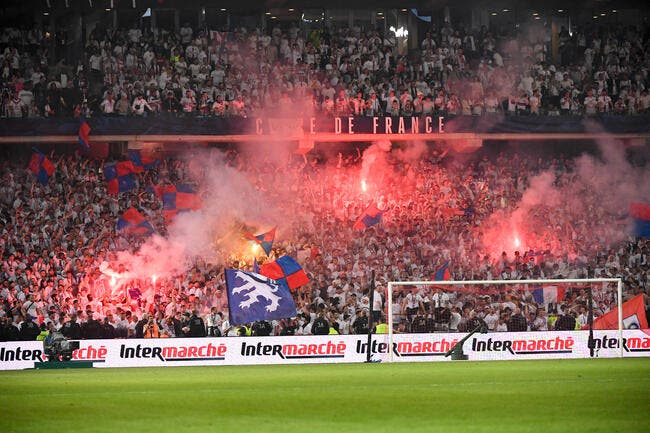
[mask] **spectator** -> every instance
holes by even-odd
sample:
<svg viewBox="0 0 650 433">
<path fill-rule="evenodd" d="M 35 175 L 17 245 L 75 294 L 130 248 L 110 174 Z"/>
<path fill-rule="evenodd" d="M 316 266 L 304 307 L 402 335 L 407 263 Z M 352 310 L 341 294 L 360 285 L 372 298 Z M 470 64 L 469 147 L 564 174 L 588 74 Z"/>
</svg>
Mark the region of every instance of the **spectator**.
<svg viewBox="0 0 650 433">
<path fill-rule="evenodd" d="M 516 308 L 512 314 L 509 319 L 507 324 L 508 332 L 523 332 L 527 330 L 527 322 L 520 308 Z"/>
<path fill-rule="evenodd" d="M 142 94 L 138 94 L 134 100 L 132 104 L 132 112 L 136 115 L 141 116 L 145 116 L 147 111 L 151 112 L 153 111 L 151 107 L 148 103 L 144 98 Z"/>
<path fill-rule="evenodd" d="M 170 90 L 171 91 L 167 91 L 166 96 L 162 102 L 162 111 L 168 113 L 176 113 L 180 111 L 181 107 L 177 99 L 174 94 L 174 92 Z"/>
<path fill-rule="evenodd" d="M 115 113 L 115 107 L 116 103 L 114 99 L 113 98 L 113 94 L 109 91 L 106 95 L 105 99 L 101 102 L 100 107 L 102 113 L 109 115 L 111 115 Z"/>
<path fill-rule="evenodd" d="M 62 334 L 67 338 L 74 340 L 82 338 L 81 326 L 77 322 L 77 315 L 74 313 L 72 313 L 69 320 L 64 323 L 61 329 Z"/>
<path fill-rule="evenodd" d="M 328 322 L 325 318 L 324 314 L 321 310 L 318 315 L 313 324 L 311 328 L 311 333 L 314 335 L 325 335 L 329 334 L 330 326 Z"/>
<path fill-rule="evenodd" d="M 182 112 L 186 114 L 193 114 L 197 106 L 196 98 L 194 96 L 191 90 L 187 90 L 184 97 L 180 101 L 180 105 L 182 108 Z"/>
<path fill-rule="evenodd" d="M 143 338 L 160 338 L 161 334 L 159 325 L 158 324 L 153 317 L 149 317 L 148 321 L 143 326 Z"/>
<path fill-rule="evenodd" d="M 121 116 L 127 116 L 132 110 L 126 94 L 122 94 L 120 99 L 115 105 L 115 112 Z"/>
</svg>

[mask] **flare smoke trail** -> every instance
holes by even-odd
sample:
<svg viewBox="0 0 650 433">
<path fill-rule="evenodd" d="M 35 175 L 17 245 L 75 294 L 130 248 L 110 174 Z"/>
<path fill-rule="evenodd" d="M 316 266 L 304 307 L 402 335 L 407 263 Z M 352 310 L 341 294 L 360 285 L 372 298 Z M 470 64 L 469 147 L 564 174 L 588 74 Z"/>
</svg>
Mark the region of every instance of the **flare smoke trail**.
<svg viewBox="0 0 650 433">
<path fill-rule="evenodd" d="M 629 228 L 620 223 L 626 214 L 631 201 L 647 201 L 650 196 L 650 173 L 629 164 L 625 158 L 625 147 L 611 140 L 599 141 L 600 156 L 583 155 L 574 161 L 574 168 L 571 172 L 557 175 L 552 168 L 532 178 L 515 210 L 508 213 L 496 212 L 482 224 L 484 233 L 483 244 L 486 251 L 494 257 L 504 251 L 510 254 L 515 250 L 550 250 L 556 255 L 565 253 L 571 256 L 601 250 L 603 246 L 610 246 L 629 237 Z M 576 235 L 580 226 L 587 227 L 591 235 L 587 240 Z M 522 241 L 521 249 L 514 245 L 516 236 Z"/>
</svg>

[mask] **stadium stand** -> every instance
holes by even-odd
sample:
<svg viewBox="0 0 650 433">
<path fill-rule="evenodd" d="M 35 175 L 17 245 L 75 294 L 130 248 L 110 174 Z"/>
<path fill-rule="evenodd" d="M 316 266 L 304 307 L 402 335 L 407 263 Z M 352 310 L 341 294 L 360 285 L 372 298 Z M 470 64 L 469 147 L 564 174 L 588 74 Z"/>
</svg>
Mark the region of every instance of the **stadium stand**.
<svg viewBox="0 0 650 433">
<path fill-rule="evenodd" d="M 647 27 L 609 26 L 578 29 L 570 35 L 565 28 L 560 33 L 560 54 L 558 62 L 550 56 L 546 33 L 502 32 L 495 34 L 484 28 L 470 30 L 447 23 L 426 33 L 417 50 L 398 56 L 393 38 L 360 28 L 326 28 L 305 34 L 297 27 L 266 29 L 240 27 L 221 32 L 182 26 L 191 37 L 181 36 L 180 32 L 133 28 L 92 30 L 77 64 L 49 60 L 44 29 L 5 28 L 1 40 L 2 115 L 8 117 L 94 116 L 107 115 L 141 116 L 167 112 L 196 116 L 254 116 L 265 110 L 279 110 L 299 106 L 335 115 L 402 115 L 440 114 L 487 115 L 500 112 L 512 115 L 582 115 L 647 113 L 650 109 L 647 64 L 650 47 Z"/>
<path fill-rule="evenodd" d="M 1 116 L 8 118 L 69 118 L 109 116 L 252 117 L 268 112 L 311 110 L 332 115 L 453 115 L 564 116 L 633 115 L 650 113 L 648 63 L 650 52 L 649 28 L 627 26 L 602 27 L 560 32 L 560 61 L 551 61 L 545 34 L 492 33 L 485 28 L 473 30 L 447 23 L 433 28 L 408 55 L 397 55 L 392 37 L 361 28 L 323 28 L 305 35 L 299 27 L 237 28 L 217 33 L 184 25 L 178 30 L 96 29 L 89 34 L 80 60 L 75 66 L 47 55 L 44 29 L 4 28 L 0 40 Z M 384 215 L 381 223 L 359 232 L 351 227 L 367 205 L 359 199 L 358 183 L 362 153 L 251 162 L 248 153 L 227 148 L 217 157 L 261 191 L 283 203 L 276 210 L 300 217 L 284 228 L 283 239 L 274 246 L 273 256 L 290 255 L 300 260 L 312 281 L 295 293 L 298 317 L 272 323 L 274 335 L 306 334 L 319 314 L 342 334 L 361 330 L 369 303 L 369 274 L 374 269 L 382 292 L 391 280 L 430 279 L 448 262 L 450 279 L 502 279 L 622 277 L 625 299 L 643 293 L 648 306 L 649 239 L 623 236 L 607 246 L 599 242 L 625 217 L 625 208 L 616 213 L 599 204 L 599 196 L 587 190 L 561 190 L 592 204 L 587 222 L 584 208 L 564 206 L 553 209 L 542 205 L 531 224 L 558 229 L 556 241 L 538 250 L 482 256 L 481 222 L 515 210 L 531 182 L 543 173 L 554 173 L 554 186 L 571 185 L 576 171 L 574 159 L 550 150 L 541 157 L 503 151 L 467 162 L 430 147 L 413 159 L 391 155 L 385 177 L 373 180 Z M 72 331 L 71 337 L 104 338 L 143 337 L 151 317 L 157 324 L 156 336 L 182 337 L 196 313 L 213 335 L 239 335 L 229 323 L 223 271 L 225 266 L 252 269 L 251 254 L 229 253 L 226 262 L 195 261 L 189 271 L 155 280 L 122 277 L 115 282 L 101 265 L 125 252 L 134 253 L 149 238 L 123 234 L 115 224 L 126 209 L 135 206 L 158 234 L 167 234 L 169 219 L 155 188 L 194 182 L 192 161 L 166 156 L 154 168 L 133 173 L 133 190 L 109 195 L 102 170 L 112 161 L 53 153 L 48 156 L 56 170 L 39 184 L 22 156 L 10 156 L 0 162 L 0 260 L 1 340 L 32 338 L 25 323 Z M 465 331 L 472 319 L 486 320 L 491 331 L 552 329 L 556 320 L 584 324 L 585 292 L 572 291 L 547 310 L 528 293 L 513 291 L 480 297 L 469 293 L 439 293 L 429 288 L 419 290 L 411 315 L 404 294 L 395 294 L 398 332 Z M 616 301 L 612 290 L 596 291 L 596 316 L 613 309 Z M 287 201 L 286 185 L 293 185 Z"/>
<path fill-rule="evenodd" d="M 559 182 L 572 176 L 572 160 L 498 157 L 480 159 L 467 170 L 445 160 L 435 151 L 412 163 L 396 160 L 393 174 L 401 187 L 385 194 L 381 206 L 388 209 L 381 223 L 362 231 L 351 228 L 363 208 L 358 198 L 359 161 L 353 156 L 308 163 L 299 158 L 287 163 L 248 164 L 247 156 L 231 150 L 227 155 L 229 165 L 267 191 L 282 191 L 286 184 L 300 185 L 277 211 L 305 217 L 291 227 L 284 227 L 283 241 L 273 245 L 275 257 L 288 254 L 300 259 L 312 282 L 297 292 L 298 319 L 274 323 L 276 334 L 291 326 L 297 335 L 324 310 L 329 321 L 339 321 L 338 330 L 349 330 L 368 303 L 369 271 L 375 269 L 382 291 L 387 281 L 430 279 L 448 259 L 451 279 L 491 279 L 572 278 L 602 276 L 623 278 L 627 298 L 648 290 L 648 239 L 630 237 L 604 249 L 598 241 L 620 216 L 592 209 L 600 217 L 591 224 L 583 224 L 580 207 L 554 210 L 541 206 L 535 224 L 555 225 L 553 221 L 575 221 L 567 228 L 577 241 L 554 244 L 540 255 L 534 251 L 482 257 L 480 238 L 467 236 L 481 220 L 520 203 L 523 191 L 514 183 L 527 183 L 537 174 L 550 168 L 559 175 Z M 116 221 L 127 207 L 135 205 L 159 233 L 166 233 L 165 212 L 151 186 L 189 180 L 191 169 L 186 161 L 165 158 L 158 167 L 137 175 L 137 188 L 116 196 L 108 195 L 105 180 L 97 173 L 104 162 L 53 155 L 56 170 L 45 186 L 38 184 L 22 159 L 2 163 L 2 275 L 2 315 L 20 323 L 21 318 L 60 327 L 74 315 L 82 325 L 92 317 L 106 324 L 107 335 L 136 336 L 147 315 L 154 316 L 167 336 L 179 336 L 182 314 L 196 309 L 211 326 L 220 326 L 222 335 L 229 335 L 223 265 L 198 261 L 190 272 L 156 281 L 124 278 L 112 285 L 100 265 L 123 251 L 136 251 L 148 238 L 127 235 L 117 230 Z M 525 312 L 528 329 L 545 329 L 536 321 L 544 306 L 537 304 L 528 291 L 494 294 L 487 299 L 474 295 L 449 292 L 442 302 L 430 287 L 419 291 L 417 313 L 432 320 L 414 329 L 421 332 L 446 329 L 455 314 L 460 314 L 452 329 L 462 330 L 471 316 L 497 315 L 506 325 L 515 306 Z M 583 314 L 586 300 L 584 292 L 569 292 L 548 314 Z M 614 291 L 597 292 L 597 316 L 609 310 L 615 303 Z M 250 269 L 252 265 L 248 251 L 230 255 L 227 265 Z M 474 211 L 449 214 L 444 210 L 472 205 Z M 406 319 L 404 293 L 394 299 Z M 287 175 L 273 176 L 278 169 Z"/>
</svg>

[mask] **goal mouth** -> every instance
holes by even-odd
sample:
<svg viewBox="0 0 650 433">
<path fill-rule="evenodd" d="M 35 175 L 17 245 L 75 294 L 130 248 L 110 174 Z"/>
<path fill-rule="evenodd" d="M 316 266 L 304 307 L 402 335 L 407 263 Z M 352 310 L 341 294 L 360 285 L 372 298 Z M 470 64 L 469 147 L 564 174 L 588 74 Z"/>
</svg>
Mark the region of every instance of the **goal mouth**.
<svg viewBox="0 0 650 433">
<path fill-rule="evenodd" d="M 554 339 L 561 338 L 562 331 L 589 331 L 588 345 L 592 355 L 597 345 L 593 336 L 593 329 L 617 331 L 621 357 L 623 353 L 623 329 L 635 329 L 626 323 L 622 310 L 622 280 L 618 278 L 593 278 L 587 279 L 486 280 L 447 281 L 392 281 L 387 283 L 386 308 L 389 347 L 394 347 L 394 334 L 445 334 L 446 340 L 455 341 L 453 346 L 447 348 L 447 355 L 454 355 L 456 359 L 468 359 L 462 355 L 462 344 L 467 333 L 479 333 L 478 339 L 473 339 L 474 349 L 481 350 L 485 344 L 490 351 L 492 342 L 514 333 L 539 333 L 544 333 L 545 341 L 540 343 L 540 347 L 546 346 L 563 348 L 564 343 Z M 400 341 L 407 337 L 400 335 Z M 489 334 L 483 338 L 479 334 Z M 392 351 L 389 356 L 392 361 Z"/>
</svg>

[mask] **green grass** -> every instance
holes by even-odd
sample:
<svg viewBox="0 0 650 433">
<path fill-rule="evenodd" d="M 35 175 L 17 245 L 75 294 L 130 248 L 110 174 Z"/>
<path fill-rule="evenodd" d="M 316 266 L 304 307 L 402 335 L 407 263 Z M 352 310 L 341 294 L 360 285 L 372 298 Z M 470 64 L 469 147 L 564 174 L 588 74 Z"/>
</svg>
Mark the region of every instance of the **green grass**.
<svg viewBox="0 0 650 433">
<path fill-rule="evenodd" d="M 161 432 L 303 432 L 307 433 L 380 432 L 518 432 L 608 432 L 650 432 L 650 418 L 647 413 L 650 384 L 650 360 L 638 358 L 547 361 L 420 363 L 397 364 L 360 364 L 272 366 L 147 368 L 0 372 L 0 433 L 109 432 L 128 433 Z"/>
</svg>

